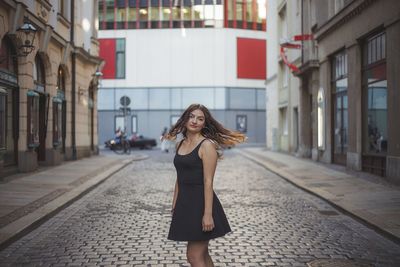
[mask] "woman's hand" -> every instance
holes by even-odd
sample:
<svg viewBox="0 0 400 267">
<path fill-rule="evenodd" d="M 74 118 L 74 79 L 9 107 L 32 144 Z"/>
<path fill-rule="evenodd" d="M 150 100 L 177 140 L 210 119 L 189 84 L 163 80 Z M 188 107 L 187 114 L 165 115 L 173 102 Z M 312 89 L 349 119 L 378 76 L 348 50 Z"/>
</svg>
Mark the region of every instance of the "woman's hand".
<svg viewBox="0 0 400 267">
<path fill-rule="evenodd" d="M 214 228 L 214 223 L 212 215 L 206 215 L 206 213 L 203 217 L 202 222 L 202 230 L 205 232 L 212 231 Z"/>
</svg>

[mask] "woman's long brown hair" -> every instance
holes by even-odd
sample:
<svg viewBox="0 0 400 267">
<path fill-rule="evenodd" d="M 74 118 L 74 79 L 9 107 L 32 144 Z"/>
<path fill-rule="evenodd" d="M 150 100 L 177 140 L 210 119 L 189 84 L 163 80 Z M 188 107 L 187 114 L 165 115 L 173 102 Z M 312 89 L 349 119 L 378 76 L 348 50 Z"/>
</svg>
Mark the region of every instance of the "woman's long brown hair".
<svg viewBox="0 0 400 267">
<path fill-rule="evenodd" d="M 204 137 L 213 141 L 217 146 L 217 151 L 221 148 L 237 145 L 236 144 L 244 142 L 248 138 L 242 133 L 237 131 L 233 131 L 228 129 L 223 126 L 216 120 L 212 116 L 208 109 L 204 106 L 200 104 L 191 104 L 183 113 L 176 123 L 169 131 L 164 138 L 171 140 L 175 140 L 178 134 L 182 133 L 186 139 L 186 131 L 187 133 L 186 124 L 190 117 L 191 112 L 195 110 L 200 110 L 204 113 L 205 119 L 205 125 L 201 132 Z M 218 151 L 219 156 L 222 155 Z"/>
</svg>

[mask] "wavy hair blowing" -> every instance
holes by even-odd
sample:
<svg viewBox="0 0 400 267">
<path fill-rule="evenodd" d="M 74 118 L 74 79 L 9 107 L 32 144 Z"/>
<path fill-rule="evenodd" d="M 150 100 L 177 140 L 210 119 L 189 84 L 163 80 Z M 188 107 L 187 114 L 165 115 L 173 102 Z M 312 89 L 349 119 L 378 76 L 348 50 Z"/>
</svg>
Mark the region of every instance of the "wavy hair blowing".
<svg viewBox="0 0 400 267">
<path fill-rule="evenodd" d="M 182 133 L 186 139 L 186 131 L 187 133 L 186 124 L 190 117 L 191 112 L 195 110 L 200 110 L 204 113 L 205 119 L 205 123 L 204 127 L 201 131 L 201 133 L 204 137 L 213 141 L 217 146 L 217 151 L 224 147 L 233 146 L 244 141 L 248 138 L 242 133 L 237 131 L 233 131 L 228 129 L 223 126 L 216 120 L 212 116 L 208 109 L 204 106 L 200 104 L 191 104 L 183 113 L 176 123 L 164 137 L 169 140 L 175 140 L 178 134 Z M 218 153 L 219 157 L 222 154 Z"/>
</svg>

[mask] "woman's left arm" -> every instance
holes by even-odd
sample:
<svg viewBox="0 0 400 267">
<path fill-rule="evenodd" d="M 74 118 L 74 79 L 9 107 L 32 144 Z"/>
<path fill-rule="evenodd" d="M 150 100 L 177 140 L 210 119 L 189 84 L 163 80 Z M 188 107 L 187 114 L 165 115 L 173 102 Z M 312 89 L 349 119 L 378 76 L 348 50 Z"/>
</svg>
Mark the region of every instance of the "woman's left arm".
<svg viewBox="0 0 400 267">
<path fill-rule="evenodd" d="M 202 220 L 203 231 L 211 231 L 214 227 L 214 223 L 212 215 L 213 199 L 213 180 L 216 168 L 218 156 L 215 146 L 211 141 L 207 140 L 202 143 L 200 152 L 203 164 L 204 186 L 204 198 L 205 204 L 204 209 L 203 222 Z"/>
</svg>

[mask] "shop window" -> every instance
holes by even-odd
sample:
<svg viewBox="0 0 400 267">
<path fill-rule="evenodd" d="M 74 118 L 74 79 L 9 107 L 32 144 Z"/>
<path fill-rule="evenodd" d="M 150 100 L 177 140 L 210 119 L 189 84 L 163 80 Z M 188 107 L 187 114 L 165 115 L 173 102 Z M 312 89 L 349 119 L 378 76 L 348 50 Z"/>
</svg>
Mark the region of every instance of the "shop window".
<svg viewBox="0 0 400 267">
<path fill-rule="evenodd" d="M 27 137 L 28 145 L 29 148 L 34 148 L 39 146 L 39 94 L 31 90 L 27 92 L 27 97 L 28 111 L 27 109 L 28 118 L 27 133 L 28 133 Z"/>
<path fill-rule="evenodd" d="M 386 176 L 386 156 L 389 144 L 388 141 L 388 124 L 387 117 L 388 113 L 387 106 L 388 99 L 387 98 L 386 60 L 386 34 L 383 32 L 366 39 L 363 46 L 363 110 L 363 149 L 362 170 L 383 176 Z"/>
<path fill-rule="evenodd" d="M 347 160 L 348 138 L 348 98 L 347 94 L 348 86 L 348 63 L 346 51 L 341 51 L 332 57 L 331 66 L 332 73 L 331 75 L 333 118 L 333 162 L 340 164 L 345 165 Z"/>
<path fill-rule="evenodd" d="M 0 89 L 0 150 L 5 150 L 6 148 L 6 122 L 7 116 L 6 112 L 7 98 L 7 91 L 1 88 Z"/>
<path fill-rule="evenodd" d="M 365 119 L 365 126 L 364 130 L 365 134 L 364 147 L 365 152 L 375 154 L 385 155 L 387 151 L 387 89 L 385 51 L 385 33 L 380 33 L 368 39 L 364 46 L 364 57 L 363 80 L 363 88 L 365 113 L 367 117 Z"/>
</svg>

